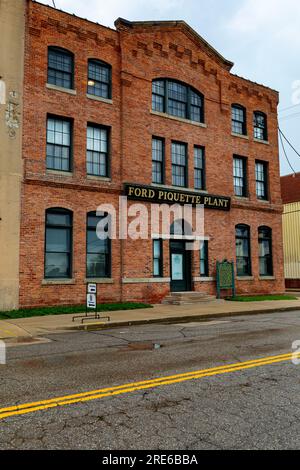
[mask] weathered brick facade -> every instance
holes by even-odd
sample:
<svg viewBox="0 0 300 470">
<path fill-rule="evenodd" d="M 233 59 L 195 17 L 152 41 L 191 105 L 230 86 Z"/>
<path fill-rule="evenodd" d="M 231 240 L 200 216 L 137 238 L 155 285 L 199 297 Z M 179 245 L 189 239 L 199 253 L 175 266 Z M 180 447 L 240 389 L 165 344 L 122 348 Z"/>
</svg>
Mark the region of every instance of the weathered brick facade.
<svg viewBox="0 0 300 470">
<path fill-rule="evenodd" d="M 231 63 L 225 60 L 183 22 L 133 23 L 118 20 L 113 30 L 28 0 L 27 9 L 25 55 L 23 149 L 24 177 L 22 192 L 21 246 L 20 263 L 20 306 L 83 303 L 85 298 L 86 272 L 86 214 L 105 202 L 118 206 L 118 198 L 123 192 L 125 182 L 152 185 L 151 136 L 165 137 L 165 150 L 166 186 L 171 186 L 171 140 L 188 143 L 189 170 L 189 187 L 193 190 L 193 146 L 200 145 L 205 147 L 207 192 L 232 197 L 231 211 L 227 212 L 205 209 L 205 234 L 209 239 L 209 279 L 199 281 L 199 252 L 194 252 L 192 256 L 193 290 L 215 294 L 215 281 L 216 261 L 226 259 L 235 260 L 235 225 L 248 224 L 251 230 L 252 278 L 237 279 L 238 293 L 284 292 L 283 270 L 281 204 L 277 131 L 277 92 L 230 74 Z M 152 241 L 112 240 L 112 279 L 99 280 L 99 301 L 139 300 L 157 302 L 170 292 L 169 241 L 164 241 L 164 274 L 166 281 L 155 282 L 152 275 Z M 73 210 L 73 278 L 67 281 L 44 281 L 45 210 L 54 206 Z M 161 77 L 180 80 L 200 91 L 205 96 L 205 126 L 151 112 L 152 80 Z M 48 114 L 73 118 L 73 170 L 70 175 L 46 170 L 46 119 Z M 86 130 L 88 122 L 109 126 L 111 130 L 110 155 L 111 174 L 109 179 L 86 177 Z M 74 54 L 75 68 L 74 74 L 76 95 L 47 87 L 47 56 L 48 46 L 64 47 Z M 87 64 L 89 58 L 97 58 L 112 65 L 112 102 L 87 98 Z M 269 226 L 273 232 L 274 277 L 266 279 L 259 278 L 258 243 L 257 231 L 259 226 Z M 249 197 L 242 199 L 234 196 L 233 183 L 233 154 L 248 157 L 248 181 Z M 256 199 L 255 159 L 269 162 L 269 199 L 266 203 Z M 239 103 L 247 109 L 248 137 L 233 136 L 231 132 L 231 103 Z M 256 142 L 253 137 L 253 113 L 257 109 L 268 116 L 268 143 Z"/>
</svg>

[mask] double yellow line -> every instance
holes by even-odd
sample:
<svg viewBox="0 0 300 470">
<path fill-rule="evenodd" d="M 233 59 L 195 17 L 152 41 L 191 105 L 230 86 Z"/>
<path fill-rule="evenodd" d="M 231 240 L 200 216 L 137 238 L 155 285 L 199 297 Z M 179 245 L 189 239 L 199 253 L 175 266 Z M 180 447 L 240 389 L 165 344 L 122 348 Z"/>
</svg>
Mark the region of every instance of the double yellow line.
<svg viewBox="0 0 300 470">
<path fill-rule="evenodd" d="M 167 376 L 155 379 L 133 383 L 76 394 L 30 403 L 14 406 L 4 408 L 0 408 L 0 419 L 4 419 L 9 417 L 31 413 L 42 410 L 52 409 L 57 407 L 86 402 L 103 398 L 116 396 L 142 390 L 180 383 L 187 381 L 245 370 L 272 364 L 290 361 L 294 358 L 300 358 L 300 353 L 296 354 L 289 353 L 289 354 L 267 357 L 250 361 L 217 367 L 181 374 L 171 376 Z"/>
</svg>

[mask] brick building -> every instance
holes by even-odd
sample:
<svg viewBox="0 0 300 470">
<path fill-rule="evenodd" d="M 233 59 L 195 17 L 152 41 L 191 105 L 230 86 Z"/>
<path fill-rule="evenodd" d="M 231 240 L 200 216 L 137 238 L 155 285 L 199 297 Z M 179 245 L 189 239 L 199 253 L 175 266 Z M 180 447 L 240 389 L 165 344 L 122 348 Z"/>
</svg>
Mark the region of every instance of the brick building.
<svg viewBox="0 0 300 470">
<path fill-rule="evenodd" d="M 1 14 L 5 23 L 18 19 L 6 33 L 14 37 L 10 52 L 20 56 L 18 74 L 10 68 L 16 66 L 9 57 L 0 72 L 6 91 L 6 104 L 1 106 L 1 131 L 5 137 L 5 145 L 11 150 L 2 154 L 1 178 L 12 181 L 0 201 L 0 233 L 1 250 L 0 286 L 0 308 L 57 304 L 84 303 L 86 283 L 92 279 L 99 284 L 99 301 L 139 300 L 158 302 L 171 291 L 194 291 L 215 295 L 216 262 L 226 259 L 235 261 L 237 292 L 242 293 L 284 292 L 280 179 L 277 133 L 278 92 L 231 74 L 233 63 L 225 59 L 188 25 L 182 21 L 130 22 L 119 18 L 111 29 L 29 0 L 2 0 Z M 200 250 L 187 253 L 184 241 L 150 239 L 100 241 L 95 234 L 97 206 L 104 203 L 112 204 L 118 212 L 119 197 L 127 192 L 150 207 L 150 199 L 160 194 L 173 201 L 205 203 L 205 242 Z"/>
<path fill-rule="evenodd" d="M 283 219 L 283 239 L 284 257 L 285 279 L 286 287 L 289 289 L 295 289 L 299 290 L 300 286 L 300 173 L 295 173 L 281 177 L 281 186 L 282 198 L 284 206 Z"/>
</svg>

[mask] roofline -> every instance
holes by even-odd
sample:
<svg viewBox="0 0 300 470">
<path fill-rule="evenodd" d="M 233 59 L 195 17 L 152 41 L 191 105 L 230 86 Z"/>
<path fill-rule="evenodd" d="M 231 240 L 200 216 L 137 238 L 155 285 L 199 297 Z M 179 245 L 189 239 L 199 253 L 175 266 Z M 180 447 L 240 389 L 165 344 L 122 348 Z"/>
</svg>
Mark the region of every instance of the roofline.
<svg viewBox="0 0 300 470">
<path fill-rule="evenodd" d="M 212 46 L 200 35 L 187 23 L 183 20 L 174 20 L 152 21 L 130 21 L 120 17 L 114 23 L 117 30 L 119 25 L 123 25 L 128 28 L 132 28 L 136 26 L 143 26 L 147 27 L 156 26 L 169 26 L 174 27 L 181 26 L 189 32 L 196 40 L 201 42 L 205 44 L 205 46 L 209 48 L 230 71 L 234 64 L 234 63 L 226 59 Z"/>
<path fill-rule="evenodd" d="M 294 177 L 299 175 L 300 177 L 300 172 L 294 172 L 296 173 L 292 173 L 285 175 L 281 176 L 280 179 L 286 178 L 289 177 Z"/>
</svg>

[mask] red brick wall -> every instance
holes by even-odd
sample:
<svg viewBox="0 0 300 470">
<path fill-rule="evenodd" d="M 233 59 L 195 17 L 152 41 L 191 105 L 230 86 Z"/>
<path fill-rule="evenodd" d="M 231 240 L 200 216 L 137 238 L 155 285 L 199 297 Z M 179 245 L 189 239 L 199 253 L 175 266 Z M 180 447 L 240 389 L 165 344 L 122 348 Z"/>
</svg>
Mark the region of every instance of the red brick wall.
<svg viewBox="0 0 300 470">
<path fill-rule="evenodd" d="M 137 27 L 115 31 L 44 6 L 29 1 L 25 53 L 23 154 L 24 164 L 21 233 L 20 303 L 23 306 L 59 303 L 67 304 L 85 302 L 85 236 L 86 213 L 97 208 L 101 202 L 112 202 L 116 207 L 125 181 L 151 185 L 151 136 L 156 135 L 166 138 L 166 184 L 171 186 L 171 139 L 188 143 L 189 159 L 189 187 L 193 188 L 193 145 L 201 145 L 206 147 L 206 176 L 208 192 L 233 197 L 232 154 L 239 154 L 248 158 L 249 200 L 243 201 L 233 198 L 231 213 L 206 210 L 206 234 L 209 238 L 210 275 L 214 277 L 216 261 L 225 258 L 235 260 L 235 224 L 245 223 L 251 226 L 253 280 L 237 282 L 238 293 L 284 291 L 282 254 L 281 203 L 277 131 L 277 92 L 231 75 L 223 63 L 180 27 Z M 169 292 L 169 283 L 122 284 L 122 278 L 148 278 L 152 276 L 152 243 L 148 241 L 116 241 L 112 245 L 112 270 L 113 284 L 99 285 L 99 301 L 132 300 L 158 301 Z M 74 211 L 74 285 L 43 285 L 44 255 L 44 230 L 45 210 L 51 207 L 63 207 Z M 205 95 L 205 128 L 151 114 L 151 83 L 153 78 L 168 77 L 187 82 Z M 74 172 L 70 177 L 46 173 L 46 113 L 72 118 L 74 122 Z M 86 178 L 86 131 L 87 121 L 111 126 L 111 182 Z M 47 89 L 47 48 L 51 45 L 65 47 L 75 54 L 75 82 L 76 96 Z M 86 97 L 88 58 L 98 58 L 111 64 L 113 72 L 113 105 L 91 100 Z M 273 230 L 274 280 L 262 281 L 258 275 L 258 252 L 257 229 L 260 225 L 269 225 Z M 270 202 L 257 202 L 255 192 L 255 158 L 269 162 Z M 239 103 L 247 108 L 248 140 L 231 136 L 231 103 Z M 253 142 L 252 114 L 257 109 L 268 115 L 269 145 Z M 170 277 L 168 241 L 164 241 L 164 277 Z M 215 282 L 194 284 L 195 290 L 215 293 Z M 196 278 L 199 274 L 199 254 L 193 253 L 193 273 Z"/>
<path fill-rule="evenodd" d="M 286 204 L 300 201 L 300 173 L 296 173 L 298 174 L 289 175 L 281 177 L 281 189 L 283 204 Z"/>
</svg>

